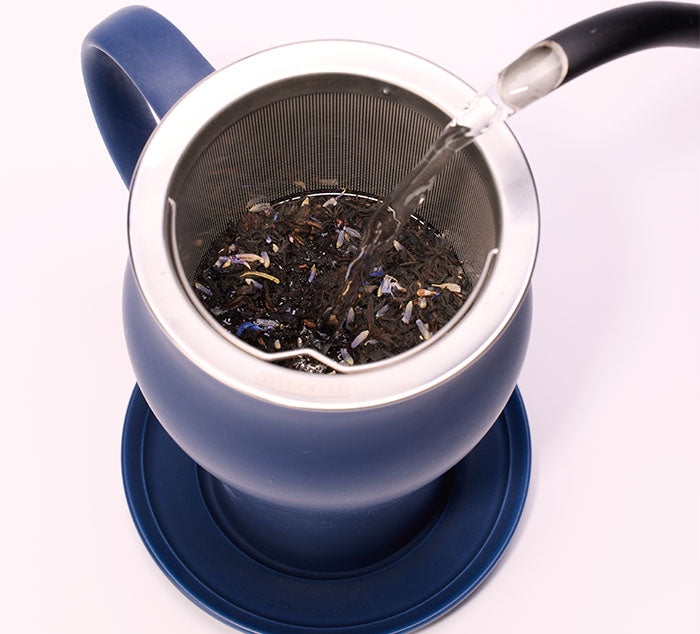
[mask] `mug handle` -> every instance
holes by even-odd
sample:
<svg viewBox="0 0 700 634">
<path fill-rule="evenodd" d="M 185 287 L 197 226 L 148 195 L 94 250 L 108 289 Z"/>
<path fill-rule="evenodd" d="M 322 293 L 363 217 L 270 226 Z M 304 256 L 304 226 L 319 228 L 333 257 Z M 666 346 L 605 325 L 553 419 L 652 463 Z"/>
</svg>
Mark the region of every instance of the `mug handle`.
<svg viewBox="0 0 700 634">
<path fill-rule="evenodd" d="M 129 186 L 134 169 L 145 144 L 157 123 L 183 94 L 202 79 L 214 71 L 213 67 L 176 27 L 157 12 L 142 6 L 131 6 L 116 12 L 94 27 L 85 38 L 82 48 L 82 62 L 83 76 L 91 106 L 103 139 L 122 179 Z"/>
</svg>

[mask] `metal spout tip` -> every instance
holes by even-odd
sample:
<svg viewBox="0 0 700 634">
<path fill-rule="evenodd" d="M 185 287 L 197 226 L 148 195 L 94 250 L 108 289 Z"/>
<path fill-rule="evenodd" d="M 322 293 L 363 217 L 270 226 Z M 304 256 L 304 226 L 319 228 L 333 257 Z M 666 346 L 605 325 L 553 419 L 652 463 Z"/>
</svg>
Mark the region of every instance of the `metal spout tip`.
<svg viewBox="0 0 700 634">
<path fill-rule="evenodd" d="M 498 91 L 500 99 L 515 112 L 519 110 L 548 94 L 560 86 L 568 72 L 568 59 L 565 52 L 561 46 L 555 42 L 547 40 L 539 43 L 527 51 L 498 74 Z"/>
</svg>

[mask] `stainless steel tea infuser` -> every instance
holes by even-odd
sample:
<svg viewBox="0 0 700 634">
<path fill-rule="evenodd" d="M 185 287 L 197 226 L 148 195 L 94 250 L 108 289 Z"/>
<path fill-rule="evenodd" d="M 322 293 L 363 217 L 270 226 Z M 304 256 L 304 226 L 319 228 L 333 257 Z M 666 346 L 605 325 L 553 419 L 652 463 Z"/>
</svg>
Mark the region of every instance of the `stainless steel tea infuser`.
<svg viewBox="0 0 700 634">
<path fill-rule="evenodd" d="M 348 369 L 311 350 L 300 350 L 343 373 L 317 376 L 283 368 L 266 356 L 217 326 L 190 289 L 199 261 L 211 243 L 257 197 L 272 201 L 294 193 L 293 181 L 336 183 L 351 190 L 385 195 L 420 159 L 437 135 L 477 95 L 466 83 L 424 59 L 381 45 L 343 41 L 320 41 L 283 46 L 248 57 L 216 72 L 172 24 L 148 8 L 130 7 L 111 16 L 88 34 L 83 47 L 84 80 L 100 130 L 124 181 L 130 184 L 128 235 L 131 256 L 124 283 L 124 319 L 127 344 L 138 383 L 127 414 L 123 447 L 124 484 L 135 523 L 155 560 L 186 595 L 219 619 L 251 632 L 300 632 L 318 628 L 338 632 L 399 632 L 421 626 L 455 606 L 477 586 L 497 562 L 516 527 L 526 495 L 530 466 L 527 420 L 515 384 L 525 356 L 531 321 L 530 282 L 538 246 L 539 214 L 534 183 L 521 148 L 505 123 L 495 125 L 459 154 L 438 177 L 419 214 L 448 238 L 475 290 L 457 316 L 432 340 L 386 361 Z M 646 2 L 617 9 L 583 21 L 539 43 L 503 71 L 490 98 L 512 113 L 594 66 L 642 48 L 665 45 L 700 46 L 698 5 Z"/>
</svg>

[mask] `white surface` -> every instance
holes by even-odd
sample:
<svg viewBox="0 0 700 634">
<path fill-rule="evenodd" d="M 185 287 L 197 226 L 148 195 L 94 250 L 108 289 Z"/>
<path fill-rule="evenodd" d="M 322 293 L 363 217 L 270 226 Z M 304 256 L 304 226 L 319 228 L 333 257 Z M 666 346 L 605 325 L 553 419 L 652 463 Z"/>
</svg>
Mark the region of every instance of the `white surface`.
<svg viewBox="0 0 700 634">
<path fill-rule="evenodd" d="M 700 628 L 700 408 L 698 401 L 700 338 L 700 190 L 700 52 L 679 49 L 643 52 L 596 70 L 518 115 L 511 123 L 531 163 L 540 194 L 544 230 L 535 280 L 535 320 L 530 351 L 520 383 L 530 416 L 534 450 L 533 477 L 523 521 L 503 562 L 471 600 L 426 630 L 433 634 L 527 632 L 698 632 Z M 1 168 L 3 307 L 1 313 L 3 426 L 2 495 L 5 511 L 1 526 L 3 631 L 42 633 L 223 633 L 231 631 L 186 600 L 155 567 L 133 528 L 122 491 L 119 456 L 122 417 L 134 381 L 121 333 L 120 286 L 126 256 L 125 213 L 127 194 L 99 138 L 83 88 L 79 64 L 80 42 L 89 29 L 122 4 L 95 1 L 67 3 L 16 3 L 5 14 L 0 44 L 4 84 Z M 216 67 L 266 47 L 295 40 L 334 37 L 384 42 L 425 56 L 481 88 L 497 70 L 535 41 L 578 19 L 612 6 L 610 2 L 434 2 L 415 4 L 358 0 L 338 6 L 330 2 L 199 2 L 150 2 L 183 30 Z"/>
</svg>

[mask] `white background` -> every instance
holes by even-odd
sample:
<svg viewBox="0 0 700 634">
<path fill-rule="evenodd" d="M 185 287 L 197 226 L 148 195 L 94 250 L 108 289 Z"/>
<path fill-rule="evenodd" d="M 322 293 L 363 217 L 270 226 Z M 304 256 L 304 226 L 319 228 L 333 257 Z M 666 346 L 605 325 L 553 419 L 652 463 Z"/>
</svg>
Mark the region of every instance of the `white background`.
<svg viewBox="0 0 700 634">
<path fill-rule="evenodd" d="M 698 632 L 700 628 L 700 408 L 698 404 L 700 297 L 700 50 L 670 49 L 644 52 L 607 65 L 575 81 L 515 117 L 511 124 L 529 159 L 540 194 L 542 219 L 541 248 L 534 281 L 535 317 L 530 349 L 520 383 L 531 420 L 534 457 L 532 483 L 522 523 L 501 565 L 470 600 L 428 629 L 432 634 L 527 632 Z M 7 632 L 58 633 L 223 633 L 231 631 L 186 600 L 153 564 L 131 523 L 120 481 L 121 422 L 134 380 L 121 332 L 120 287 L 126 258 L 126 192 L 103 146 L 83 89 L 79 59 L 81 40 L 92 26 L 122 6 L 120 2 L 94 1 L 62 3 L 16 3 L 4 12 L 0 56 L 3 78 L 1 164 L 2 377 L 2 559 L 0 628 Z M 611 1 L 446 2 L 316 1 L 154 2 L 150 3 L 180 27 L 216 68 L 267 47 L 302 39 L 347 38 L 385 43 L 423 55 L 480 88 L 502 67 L 535 41 L 581 18 L 613 6 Z"/>
</svg>

